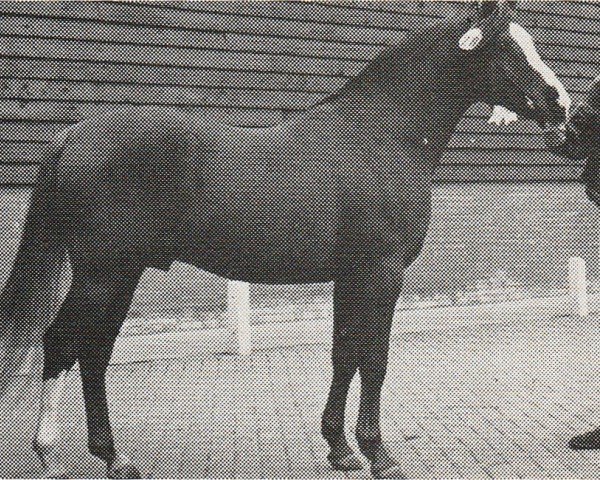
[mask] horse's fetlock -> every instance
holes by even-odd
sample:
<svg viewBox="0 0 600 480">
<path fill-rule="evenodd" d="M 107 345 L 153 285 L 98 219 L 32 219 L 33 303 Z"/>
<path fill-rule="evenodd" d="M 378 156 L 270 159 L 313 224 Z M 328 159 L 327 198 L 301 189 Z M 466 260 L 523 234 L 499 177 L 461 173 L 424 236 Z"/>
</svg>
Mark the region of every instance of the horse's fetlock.
<svg viewBox="0 0 600 480">
<path fill-rule="evenodd" d="M 323 437 L 327 440 L 332 440 L 332 441 L 344 436 L 344 421 L 331 417 L 335 417 L 326 411 L 325 412 L 322 417 L 321 422 L 321 432 Z"/>
<path fill-rule="evenodd" d="M 116 453 L 114 447 L 111 442 L 88 442 L 88 448 L 89 452 L 94 456 L 104 461 L 108 464 L 112 464 L 116 457 Z"/>
<path fill-rule="evenodd" d="M 58 438 L 52 438 L 48 437 L 40 438 L 36 437 L 32 443 L 32 447 L 35 452 L 40 455 L 45 455 L 52 451 L 57 447 L 58 443 Z"/>
</svg>

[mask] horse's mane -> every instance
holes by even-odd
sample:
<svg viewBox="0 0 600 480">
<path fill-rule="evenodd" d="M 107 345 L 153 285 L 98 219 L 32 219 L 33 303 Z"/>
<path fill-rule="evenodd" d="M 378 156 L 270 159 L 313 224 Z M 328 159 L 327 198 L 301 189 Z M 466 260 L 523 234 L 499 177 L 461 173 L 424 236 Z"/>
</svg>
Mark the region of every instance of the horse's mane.
<svg viewBox="0 0 600 480">
<path fill-rule="evenodd" d="M 451 26 L 456 12 L 452 12 L 447 17 L 441 18 L 422 28 L 407 32 L 403 39 L 397 43 L 386 46 L 370 61 L 364 67 L 359 74 L 351 78 L 338 89 L 317 102 L 296 113 L 301 114 L 319 109 L 343 97 L 363 92 L 375 84 L 385 85 L 391 75 L 397 75 L 397 71 L 403 70 L 407 71 L 424 57 L 426 53 L 438 47 L 440 40 L 440 34 Z M 269 128 L 274 125 L 259 127 L 243 127 L 246 128 Z"/>
<path fill-rule="evenodd" d="M 455 17 L 449 16 L 420 29 L 408 32 L 400 42 L 386 46 L 369 62 L 365 66 L 359 74 L 351 78 L 337 90 L 307 109 L 308 110 L 330 103 L 342 97 L 355 93 L 360 93 L 375 84 L 385 85 L 391 75 L 395 75 L 405 67 L 414 66 L 428 52 L 432 51 L 439 45 L 440 35 L 445 29 L 440 27 L 450 26 L 450 20 Z"/>
</svg>

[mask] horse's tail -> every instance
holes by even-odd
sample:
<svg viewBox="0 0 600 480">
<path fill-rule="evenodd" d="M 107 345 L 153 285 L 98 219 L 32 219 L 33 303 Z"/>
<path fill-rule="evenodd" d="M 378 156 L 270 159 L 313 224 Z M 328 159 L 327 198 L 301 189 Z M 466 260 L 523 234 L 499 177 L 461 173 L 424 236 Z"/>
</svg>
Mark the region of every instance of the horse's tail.
<svg viewBox="0 0 600 480">
<path fill-rule="evenodd" d="M 30 207 L 26 218 L 21 241 L 10 275 L 0 295 L 0 397 L 3 396 L 15 375 L 22 368 L 26 358 L 35 358 L 39 365 L 41 355 L 37 354 L 30 357 L 27 353 L 34 352 L 32 346 L 39 344 L 44 331 L 52 319 L 58 299 L 61 272 L 66 262 L 66 247 L 60 239 L 57 224 L 57 213 L 53 207 L 56 182 L 56 166 L 61 155 L 63 141 L 58 144 L 53 144 L 44 156 L 37 184 L 32 195 Z"/>
</svg>

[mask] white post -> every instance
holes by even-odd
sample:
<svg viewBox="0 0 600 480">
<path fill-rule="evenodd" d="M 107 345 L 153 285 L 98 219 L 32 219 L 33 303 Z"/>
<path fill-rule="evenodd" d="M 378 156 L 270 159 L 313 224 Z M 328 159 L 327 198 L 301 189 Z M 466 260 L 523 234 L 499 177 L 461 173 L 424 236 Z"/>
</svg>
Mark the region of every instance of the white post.
<svg viewBox="0 0 600 480">
<path fill-rule="evenodd" d="M 588 316 L 587 283 L 585 262 L 582 258 L 576 257 L 569 258 L 569 293 L 571 314 L 576 316 L 583 317 Z"/>
<path fill-rule="evenodd" d="M 244 282 L 234 281 L 228 281 L 228 305 L 227 312 L 234 339 L 233 353 L 243 355 L 251 354 L 250 303 L 249 284 Z"/>
</svg>

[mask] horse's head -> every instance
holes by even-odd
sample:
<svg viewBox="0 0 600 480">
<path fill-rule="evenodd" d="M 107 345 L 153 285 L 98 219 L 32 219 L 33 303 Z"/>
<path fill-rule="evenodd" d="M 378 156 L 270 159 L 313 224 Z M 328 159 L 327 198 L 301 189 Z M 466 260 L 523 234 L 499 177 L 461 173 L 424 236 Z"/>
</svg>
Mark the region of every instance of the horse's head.
<svg viewBox="0 0 600 480">
<path fill-rule="evenodd" d="M 495 109 L 495 122 L 500 123 L 504 114 L 508 115 L 507 109 L 524 117 L 535 120 L 543 129 L 556 135 L 561 131 L 566 119 L 570 105 L 570 98 L 564 87 L 555 74 L 540 58 L 530 34 L 520 25 L 513 20 L 515 1 L 481 1 L 477 3 L 475 18 L 470 20 L 465 32 L 457 43 L 467 62 L 472 64 L 479 99 L 491 105 L 500 105 L 505 109 Z M 512 119 L 507 116 L 507 122 Z"/>
</svg>

